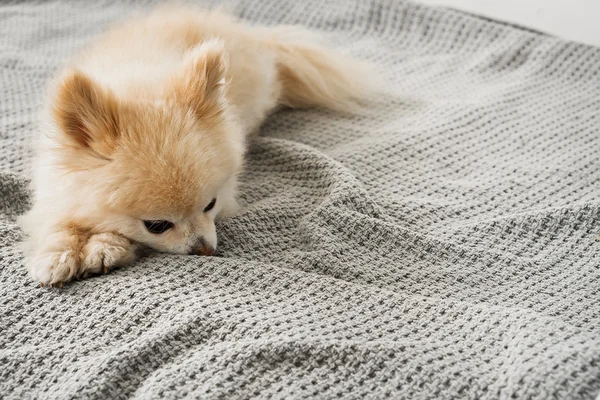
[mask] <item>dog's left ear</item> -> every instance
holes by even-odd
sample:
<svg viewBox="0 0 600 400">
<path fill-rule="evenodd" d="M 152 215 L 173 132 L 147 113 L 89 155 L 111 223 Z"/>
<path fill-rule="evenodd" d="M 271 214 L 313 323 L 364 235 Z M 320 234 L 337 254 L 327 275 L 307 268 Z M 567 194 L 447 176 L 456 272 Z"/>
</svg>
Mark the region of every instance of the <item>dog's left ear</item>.
<svg viewBox="0 0 600 400">
<path fill-rule="evenodd" d="M 224 103 L 228 58 L 225 52 L 223 42 L 218 39 L 212 39 L 190 50 L 185 57 L 183 68 L 174 78 L 174 94 L 176 101 L 188 106 L 202 119 L 207 119 L 218 116 L 223 109 Z"/>
<path fill-rule="evenodd" d="M 60 129 L 62 139 L 71 146 L 85 151 L 98 158 L 109 159 L 115 147 L 119 135 L 118 118 L 118 102 L 112 92 L 83 73 L 75 70 L 70 72 L 65 75 L 59 85 L 53 107 L 53 116 L 55 121 Z"/>
</svg>

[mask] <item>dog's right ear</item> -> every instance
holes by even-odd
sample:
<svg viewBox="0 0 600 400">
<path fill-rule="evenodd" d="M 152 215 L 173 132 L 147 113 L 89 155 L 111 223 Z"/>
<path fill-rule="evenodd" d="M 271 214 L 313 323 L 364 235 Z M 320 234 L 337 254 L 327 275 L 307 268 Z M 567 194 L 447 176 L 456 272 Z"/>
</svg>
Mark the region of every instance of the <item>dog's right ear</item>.
<svg viewBox="0 0 600 400">
<path fill-rule="evenodd" d="M 223 110 L 226 85 L 226 74 L 228 66 L 228 58 L 222 41 L 218 39 L 211 39 L 194 48 L 188 52 L 184 58 L 182 70 L 174 76 L 173 93 L 177 102 L 189 107 L 198 116 L 205 121 L 218 116 Z"/>
<path fill-rule="evenodd" d="M 111 91 L 97 83 L 83 73 L 75 70 L 68 73 L 59 84 L 55 100 L 53 104 L 53 115 L 62 136 L 68 144 L 90 152 L 101 158 L 109 160 L 116 145 L 119 133 L 118 115 L 117 110 L 119 106 L 117 100 Z"/>
</svg>

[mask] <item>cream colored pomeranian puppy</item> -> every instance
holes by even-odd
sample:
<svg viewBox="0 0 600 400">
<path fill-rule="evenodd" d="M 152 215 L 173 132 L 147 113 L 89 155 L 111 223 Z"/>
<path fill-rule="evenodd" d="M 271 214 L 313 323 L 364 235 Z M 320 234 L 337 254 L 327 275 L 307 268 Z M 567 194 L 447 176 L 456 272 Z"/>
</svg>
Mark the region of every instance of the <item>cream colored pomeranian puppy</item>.
<svg viewBox="0 0 600 400">
<path fill-rule="evenodd" d="M 139 19 L 129 21 L 109 31 L 73 61 L 52 83 L 33 169 L 33 208 L 19 220 L 26 235 L 24 242 L 25 264 L 32 278 L 43 284 L 60 285 L 69 280 L 107 271 L 134 261 L 137 249 L 144 246 L 170 253 L 213 255 L 217 245 L 215 220 L 236 213 L 236 178 L 242 169 L 246 138 L 257 130 L 268 115 L 279 106 L 296 107 L 319 106 L 346 111 L 371 92 L 370 75 L 363 65 L 318 46 L 301 29 L 286 27 L 262 28 L 246 26 L 232 17 L 217 11 L 206 12 L 185 8 L 163 8 Z"/>
</svg>

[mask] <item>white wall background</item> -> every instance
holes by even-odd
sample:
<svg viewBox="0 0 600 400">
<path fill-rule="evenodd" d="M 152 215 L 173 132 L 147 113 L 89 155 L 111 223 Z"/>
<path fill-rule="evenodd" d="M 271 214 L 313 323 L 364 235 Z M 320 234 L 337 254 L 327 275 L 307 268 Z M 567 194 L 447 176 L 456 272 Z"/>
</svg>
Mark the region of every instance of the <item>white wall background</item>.
<svg viewBox="0 0 600 400">
<path fill-rule="evenodd" d="M 447 6 L 481 15 L 514 23 L 535 29 L 570 40 L 600 46 L 600 0 L 415 0 L 428 4 Z"/>
</svg>

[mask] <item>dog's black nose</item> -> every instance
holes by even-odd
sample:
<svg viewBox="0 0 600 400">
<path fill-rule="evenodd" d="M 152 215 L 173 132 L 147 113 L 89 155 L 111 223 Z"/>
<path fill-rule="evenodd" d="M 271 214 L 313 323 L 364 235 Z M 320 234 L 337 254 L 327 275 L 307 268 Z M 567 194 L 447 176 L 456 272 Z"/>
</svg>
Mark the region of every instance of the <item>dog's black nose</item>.
<svg viewBox="0 0 600 400">
<path fill-rule="evenodd" d="M 189 254 L 191 255 L 195 255 L 212 256 L 216 254 L 216 249 L 209 245 L 203 240 L 201 239 L 190 249 Z"/>
</svg>

